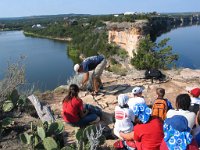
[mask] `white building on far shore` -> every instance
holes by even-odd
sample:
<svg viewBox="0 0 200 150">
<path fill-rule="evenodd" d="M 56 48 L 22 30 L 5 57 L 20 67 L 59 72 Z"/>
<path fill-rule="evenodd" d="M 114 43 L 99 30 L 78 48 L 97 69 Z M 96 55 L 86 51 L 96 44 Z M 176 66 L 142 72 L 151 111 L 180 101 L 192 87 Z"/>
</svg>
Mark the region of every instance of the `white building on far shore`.
<svg viewBox="0 0 200 150">
<path fill-rule="evenodd" d="M 35 24 L 31 26 L 33 27 L 31 28 L 45 28 L 40 24 Z"/>
<path fill-rule="evenodd" d="M 124 15 L 130 15 L 137 14 L 137 12 L 125 12 Z"/>
</svg>

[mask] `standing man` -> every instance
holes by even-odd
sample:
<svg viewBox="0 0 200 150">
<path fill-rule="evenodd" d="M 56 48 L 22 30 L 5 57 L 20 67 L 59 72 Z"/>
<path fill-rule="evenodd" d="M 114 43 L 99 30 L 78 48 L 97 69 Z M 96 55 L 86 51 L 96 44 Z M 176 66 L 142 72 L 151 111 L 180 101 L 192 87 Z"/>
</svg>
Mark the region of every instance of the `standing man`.
<svg viewBox="0 0 200 150">
<path fill-rule="evenodd" d="M 84 86 L 87 82 L 89 78 L 89 71 L 94 70 L 92 76 L 94 95 L 97 95 L 99 91 L 99 88 L 102 84 L 100 77 L 102 74 L 104 69 L 105 69 L 107 62 L 104 56 L 102 55 L 96 55 L 98 56 L 93 56 L 89 57 L 84 60 L 83 61 L 81 64 L 76 64 L 74 67 L 74 71 L 80 73 L 85 73 L 82 81 L 82 86 Z"/>
</svg>

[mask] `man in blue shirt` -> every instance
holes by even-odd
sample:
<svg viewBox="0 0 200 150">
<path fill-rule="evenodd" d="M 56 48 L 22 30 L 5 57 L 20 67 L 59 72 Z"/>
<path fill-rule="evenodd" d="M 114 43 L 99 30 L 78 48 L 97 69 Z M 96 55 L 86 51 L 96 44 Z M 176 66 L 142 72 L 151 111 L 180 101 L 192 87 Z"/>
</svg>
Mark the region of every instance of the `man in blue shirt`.
<svg viewBox="0 0 200 150">
<path fill-rule="evenodd" d="M 101 81 L 100 77 L 102 74 L 104 69 L 105 69 L 107 62 L 104 56 L 102 55 L 96 55 L 98 56 L 93 56 L 89 57 L 84 60 L 83 61 L 81 64 L 76 64 L 74 67 L 75 72 L 82 73 L 84 73 L 84 75 L 82 83 L 83 87 L 86 84 L 89 78 L 89 71 L 90 71 L 94 70 L 92 75 L 93 85 L 94 95 L 97 95 L 98 93 L 100 84 L 102 84 Z"/>
</svg>

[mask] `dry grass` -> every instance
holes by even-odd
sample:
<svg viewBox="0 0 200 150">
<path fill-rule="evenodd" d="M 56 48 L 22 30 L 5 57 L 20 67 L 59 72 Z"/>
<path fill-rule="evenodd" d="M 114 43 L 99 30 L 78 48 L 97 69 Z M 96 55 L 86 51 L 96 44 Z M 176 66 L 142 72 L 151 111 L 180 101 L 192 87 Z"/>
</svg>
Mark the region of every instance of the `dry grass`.
<svg viewBox="0 0 200 150">
<path fill-rule="evenodd" d="M 20 61 L 19 59 L 16 63 L 10 64 L 12 63 L 8 63 L 8 67 L 6 73 L 6 74 L 3 80 L 0 81 L 0 104 L 1 104 L 6 100 L 7 96 L 11 94 L 13 90 L 17 88 L 20 84 L 21 85 L 25 83 L 25 72 L 24 65 L 22 63 L 22 59 L 23 59 L 21 56 Z"/>
</svg>

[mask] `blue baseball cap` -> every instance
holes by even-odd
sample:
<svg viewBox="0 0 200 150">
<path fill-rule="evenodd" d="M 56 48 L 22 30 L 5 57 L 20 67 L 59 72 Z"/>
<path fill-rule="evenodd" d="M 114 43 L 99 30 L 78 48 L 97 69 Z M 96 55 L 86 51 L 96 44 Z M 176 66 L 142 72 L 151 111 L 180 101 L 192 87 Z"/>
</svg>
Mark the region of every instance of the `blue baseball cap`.
<svg viewBox="0 0 200 150">
<path fill-rule="evenodd" d="M 175 129 L 181 132 L 190 130 L 190 128 L 188 126 L 188 122 L 186 118 L 184 116 L 180 115 L 176 115 L 170 118 L 167 118 L 165 121 L 166 124 L 170 125 Z"/>
</svg>

